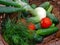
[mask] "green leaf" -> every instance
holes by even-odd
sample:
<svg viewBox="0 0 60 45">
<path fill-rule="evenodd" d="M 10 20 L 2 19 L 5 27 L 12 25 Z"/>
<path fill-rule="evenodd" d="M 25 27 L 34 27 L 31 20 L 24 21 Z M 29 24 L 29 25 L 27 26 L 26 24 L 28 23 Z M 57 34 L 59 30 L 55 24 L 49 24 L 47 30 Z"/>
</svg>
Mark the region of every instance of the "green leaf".
<svg viewBox="0 0 60 45">
<path fill-rule="evenodd" d="M 19 38 L 20 39 L 19 35 L 13 35 L 12 37 L 12 41 L 16 44 L 20 43 L 19 42 Z"/>
<path fill-rule="evenodd" d="M 21 11 L 21 8 L 20 8 L 8 7 L 0 6 L 0 13 L 11 13 Z"/>
</svg>

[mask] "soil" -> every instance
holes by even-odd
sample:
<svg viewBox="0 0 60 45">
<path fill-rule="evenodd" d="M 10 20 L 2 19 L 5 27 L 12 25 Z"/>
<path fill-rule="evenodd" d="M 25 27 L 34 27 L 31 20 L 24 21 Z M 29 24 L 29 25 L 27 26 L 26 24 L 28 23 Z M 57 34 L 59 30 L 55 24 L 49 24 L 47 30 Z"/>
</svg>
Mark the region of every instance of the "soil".
<svg viewBox="0 0 60 45">
<path fill-rule="evenodd" d="M 60 23 L 56 26 L 59 28 L 59 31 L 56 33 L 49 36 L 45 38 L 44 39 L 42 43 L 36 45 L 60 45 Z M 53 11 L 52 11 L 59 20 L 60 18 L 60 0 L 30 0 L 29 3 L 32 4 L 36 4 L 38 6 L 42 3 L 46 1 L 49 1 L 54 7 Z M 0 33 L 0 45 L 8 45 L 4 40 L 1 35 Z M 2 21 L 5 17 L 5 14 L 0 14 L 0 31 L 2 29 L 1 25 Z M 8 15 L 13 15 L 14 14 L 10 14 Z M 60 22 L 60 20 L 58 21 Z M 14 15 L 15 17 L 15 14 Z M 2 17 L 2 15 L 3 15 L 3 16 Z M 12 16 L 12 17 L 13 17 L 14 16 Z"/>
</svg>

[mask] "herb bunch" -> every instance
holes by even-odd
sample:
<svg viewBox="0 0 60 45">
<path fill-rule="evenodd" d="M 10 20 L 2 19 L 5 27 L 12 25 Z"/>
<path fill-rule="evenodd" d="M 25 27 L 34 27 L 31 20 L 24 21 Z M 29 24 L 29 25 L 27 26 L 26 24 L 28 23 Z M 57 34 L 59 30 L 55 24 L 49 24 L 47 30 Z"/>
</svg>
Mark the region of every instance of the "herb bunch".
<svg viewBox="0 0 60 45">
<path fill-rule="evenodd" d="M 25 25 L 21 22 L 16 23 L 16 22 L 9 19 L 5 22 L 4 26 L 5 25 L 2 31 L 3 34 L 2 34 L 6 42 L 10 45 L 34 45 L 30 42 L 32 42 L 33 36 L 34 35 L 30 34 L 30 32 Z"/>
</svg>

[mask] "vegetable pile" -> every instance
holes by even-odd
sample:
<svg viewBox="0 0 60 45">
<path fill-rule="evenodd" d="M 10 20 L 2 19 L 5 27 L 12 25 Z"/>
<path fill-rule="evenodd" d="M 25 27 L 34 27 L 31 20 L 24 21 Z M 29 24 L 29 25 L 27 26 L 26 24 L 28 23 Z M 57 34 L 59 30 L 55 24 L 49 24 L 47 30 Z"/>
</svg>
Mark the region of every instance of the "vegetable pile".
<svg viewBox="0 0 60 45">
<path fill-rule="evenodd" d="M 34 44 L 39 43 L 43 41 L 44 37 L 48 36 L 58 31 L 58 27 L 55 26 L 59 23 L 59 21 L 52 12 L 53 6 L 48 2 L 44 2 L 44 3 L 39 5 L 39 7 L 35 7 L 37 6 L 35 4 L 29 5 L 28 0 L 0 0 L 0 4 L 6 5 L 4 6 L 0 6 L 0 13 L 9 13 L 18 12 L 17 17 L 17 19 L 13 18 L 14 19 L 10 19 L 8 16 L 7 18 L 3 23 L 2 27 L 3 25 L 2 35 L 6 42 L 10 45 L 36 45 Z"/>
</svg>

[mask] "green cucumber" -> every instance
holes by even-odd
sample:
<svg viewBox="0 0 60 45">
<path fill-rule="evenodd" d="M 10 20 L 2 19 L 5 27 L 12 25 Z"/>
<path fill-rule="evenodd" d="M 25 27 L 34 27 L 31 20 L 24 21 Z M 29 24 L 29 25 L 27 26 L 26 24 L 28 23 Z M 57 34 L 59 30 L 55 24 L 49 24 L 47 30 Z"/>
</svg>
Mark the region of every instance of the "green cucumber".
<svg viewBox="0 0 60 45">
<path fill-rule="evenodd" d="M 40 23 L 36 24 L 35 23 L 36 30 L 41 29 L 42 28 L 40 24 Z M 53 24 L 48 28 L 52 28 L 55 27 L 55 24 Z"/>
<path fill-rule="evenodd" d="M 58 24 L 59 22 L 58 18 L 55 17 L 54 14 L 49 13 L 51 12 L 45 12 L 47 13 L 47 17 L 49 17 L 52 21 L 54 24 Z"/>
<path fill-rule="evenodd" d="M 50 2 L 45 2 L 39 6 L 42 7 L 47 10 L 48 10 L 49 6 L 50 6 Z"/>
<path fill-rule="evenodd" d="M 53 24 L 49 27 L 51 28 L 55 27 L 55 24 Z"/>
<path fill-rule="evenodd" d="M 53 6 L 51 4 L 47 11 L 48 12 L 52 12 Z"/>
<path fill-rule="evenodd" d="M 34 39 L 35 43 L 39 43 L 42 42 L 44 37 L 39 35 L 37 35 L 35 34 L 33 38 L 33 41 Z"/>
<path fill-rule="evenodd" d="M 36 34 L 40 35 L 45 36 L 52 34 L 58 31 L 58 28 L 57 27 L 53 27 L 53 28 L 44 29 L 40 29 L 36 31 Z"/>
<path fill-rule="evenodd" d="M 23 10 L 20 8 L 8 7 L 0 6 L 0 13 L 11 13 L 21 11 Z"/>
</svg>

